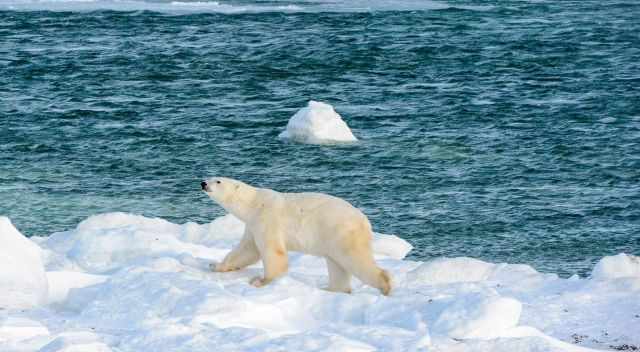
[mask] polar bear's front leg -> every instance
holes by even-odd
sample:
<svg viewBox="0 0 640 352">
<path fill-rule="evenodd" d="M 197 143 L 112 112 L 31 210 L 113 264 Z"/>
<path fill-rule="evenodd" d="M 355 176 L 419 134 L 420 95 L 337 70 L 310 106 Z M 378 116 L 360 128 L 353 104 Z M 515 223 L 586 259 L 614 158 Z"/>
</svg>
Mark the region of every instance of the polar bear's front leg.
<svg viewBox="0 0 640 352">
<path fill-rule="evenodd" d="M 254 237 L 258 250 L 262 259 L 264 269 L 264 273 L 263 277 L 254 277 L 250 282 L 253 286 L 258 287 L 266 285 L 275 279 L 285 274 L 288 269 L 288 258 L 284 241 L 281 235 L 278 231 L 269 231 L 269 232 L 258 235 Z"/>
<path fill-rule="evenodd" d="M 217 272 L 224 272 L 238 270 L 255 263 L 260 259 L 260 254 L 256 245 L 253 237 L 249 231 L 245 230 L 243 237 L 238 245 L 229 253 L 227 255 L 221 263 L 213 263 L 209 266 L 211 270 Z"/>
</svg>

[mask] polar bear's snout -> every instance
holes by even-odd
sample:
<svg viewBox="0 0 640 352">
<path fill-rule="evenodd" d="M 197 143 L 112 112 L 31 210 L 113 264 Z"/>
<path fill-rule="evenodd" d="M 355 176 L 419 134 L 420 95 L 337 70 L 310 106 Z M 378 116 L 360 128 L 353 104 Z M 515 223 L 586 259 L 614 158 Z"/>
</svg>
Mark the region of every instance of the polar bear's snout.
<svg viewBox="0 0 640 352">
<path fill-rule="evenodd" d="M 207 191 L 209 190 L 208 187 L 207 183 L 204 181 L 203 180 L 200 184 L 203 191 Z"/>
</svg>

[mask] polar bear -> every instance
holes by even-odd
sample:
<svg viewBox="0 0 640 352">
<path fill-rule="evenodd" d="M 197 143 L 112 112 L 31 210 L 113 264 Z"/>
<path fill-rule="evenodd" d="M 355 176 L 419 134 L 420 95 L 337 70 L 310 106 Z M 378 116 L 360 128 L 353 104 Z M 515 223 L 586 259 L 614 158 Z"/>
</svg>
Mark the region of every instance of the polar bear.
<svg viewBox="0 0 640 352">
<path fill-rule="evenodd" d="M 254 278 L 249 282 L 256 287 L 260 287 L 285 274 L 288 268 L 287 250 L 325 257 L 328 269 L 330 291 L 351 293 L 351 274 L 363 282 L 380 290 L 385 295 L 389 295 L 391 288 L 391 278 L 388 272 L 378 267 L 374 260 L 371 247 L 372 235 L 371 226 L 367 218 L 361 211 L 342 199 L 321 193 L 282 193 L 267 189 L 254 187 L 237 180 L 221 177 L 214 177 L 201 183 L 201 188 L 212 199 L 246 224 L 245 232 L 240 242 L 224 259 L 221 263 L 211 264 L 211 270 L 218 272 L 238 270 L 262 260 L 264 270 L 263 276 Z"/>
</svg>

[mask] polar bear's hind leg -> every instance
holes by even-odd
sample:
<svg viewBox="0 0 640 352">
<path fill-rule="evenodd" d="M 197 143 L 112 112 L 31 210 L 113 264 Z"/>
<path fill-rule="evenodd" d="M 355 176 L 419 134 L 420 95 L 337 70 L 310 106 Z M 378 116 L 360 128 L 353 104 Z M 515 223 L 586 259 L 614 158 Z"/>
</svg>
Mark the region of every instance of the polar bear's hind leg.
<svg viewBox="0 0 640 352">
<path fill-rule="evenodd" d="M 388 272 L 378 267 L 375 262 L 370 249 L 359 249 L 339 257 L 341 258 L 336 258 L 342 267 L 349 268 L 348 270 L 362 282 L 378 289 L 385 295 L 389 295 L 392 287 L 391 277 Z"/>
<path fill-rule="evenodd" d="M 352 274 L 365 284 L 378 289 L 385 295 L 389 295 L 392 288 L 392 281 L 388 272 L 378 267 L 374 259 L 371 245 L 372 237 L 371 226 L 366 218 L 359 222 L 338 228 L 337 230 L 341 235 L 340 246 L 340 250 L 336 251 L 332 258 L 341 268 L 345 268 L 348 272 Z"/>
<path fill-rule="evenodd" d="M 351 274 L 337 263 L 337 262 L 330 258 L 326 257 L 326 261 L 328 270 L 329 278 L 329 285 L 327 288 L 328 291 L 348 293 L 351 293 Z"/>
</svg>

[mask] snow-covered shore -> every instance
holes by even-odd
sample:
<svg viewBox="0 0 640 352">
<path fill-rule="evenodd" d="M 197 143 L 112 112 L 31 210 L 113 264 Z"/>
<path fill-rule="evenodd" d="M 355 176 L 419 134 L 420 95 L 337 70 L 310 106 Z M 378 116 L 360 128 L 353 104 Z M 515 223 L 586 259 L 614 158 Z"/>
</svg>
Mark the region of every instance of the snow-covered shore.
<svg viewBox="0 0 640 352">
<path fill-rule="evenodd" d="M 209 261 L 220 261 L 242 234 L 243 224 L 231 216 L 220 217 L 209 224 L 175 224 L 162 220 L 121 213 L 110 213 L 90 217 L 72 230 L 41 238 L 25 239 L 5 217 L 0 221 L 0 351 L 256 351 L 578 351 L 587 349 L 632 349 L 640 344 L 640 262 L 637 257 L 623 254 L 602 258 L 590 277 L 562 279 L 556 275 L 539 273 L 530 266 L 518 264 L 493 264 L 470 258 L 439 258 L 424 262 L 402 260 L 412 247 L 396 236 L 377 235 L 374 247 L 380 265 L 392 272 L 396 286 L 390 297 L 381 296 L 377 291 L 354 282 L 354 293 L 350 295 L 321 290 L 327 283 L 326 267 L 320 258 L 291 253 L 289 275 L 260 290 L 248 284 L 248 280 L 261 271 L 259 264 L 239 272 L 213 273 L 207 270 Z"/>
</svg>

